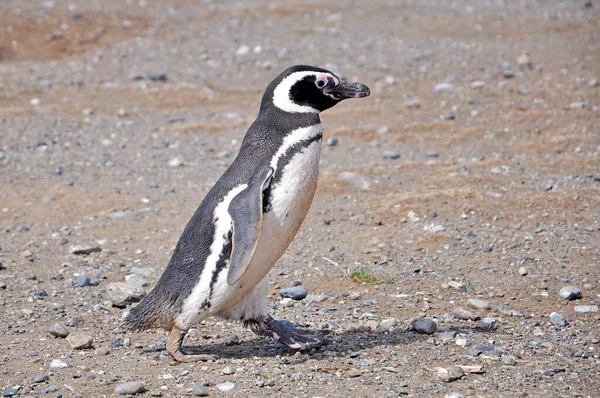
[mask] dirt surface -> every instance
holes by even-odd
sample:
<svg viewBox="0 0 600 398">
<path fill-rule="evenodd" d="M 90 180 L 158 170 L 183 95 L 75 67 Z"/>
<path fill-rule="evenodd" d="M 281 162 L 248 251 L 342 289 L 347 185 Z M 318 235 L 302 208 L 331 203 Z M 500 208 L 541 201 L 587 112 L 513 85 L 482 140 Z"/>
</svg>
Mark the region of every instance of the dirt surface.
<svg viewBox="0 0 600 398">
<path fill-rule="evenodd" d="M 141 396 L 246 395 L 251 396 L 600 397 L 600 75 L 600 3 L 583 1 L 455 2 L 409 1 L 214 2 L 210 1 L 4 1 L 0 2 L 0 385 L 4 396 L 109 397 L 126 381 L 144 384 Z M 175 365 L 164 350 L 166 332 L 125 333 L 118 327 L 127 308 L 117 308 L 106 287 L 114 283 L 142 284 L 147 292 L 158 279 L 183 228 L 208 190 L 231 162 L 246 129 L 255 116 L 263 89 L 281 70 L 296 63 L 315 64 L 372 87 L 371 98 L 344 102 L 322 115 L 325 140 L 336 138 L 323 146 L 319 187 L 313 206 L 295 241 L 270 274 L 271 313 L 301 326 L 331 329 L 330 344 L 317 350 L 296 354 L 237 325 L 210 318 L 191 333 L 186 342 L 220 358 L 212 362 Z M 444 381 L 436 370 L 454 365 L 481 365 L 483 373 L 469 373 L 455 381 Z M 280 303 L 279 290 L 298 281 L 310 294 L 302 301 Z M 435 321 L 438 330 L 430 336 L 409 329 L 417 317 Z M 359 283 L 347 275 L 358 270 L 373 275 L 379 283 Z M 566 285 L 580 290 L 581 298 L 567 301 L 558 294 Z M 47 331 L 59 323 L 67 326 L 70 338 L 54 337 Z M 100 247 L 89 255 L 73 254 L 72 246 Z M 94 341 L 89 349 L 72 349 L 77 337 Z M 469 307 L 468 299 L 482 299 L 481 309 Z"/>
</svg>

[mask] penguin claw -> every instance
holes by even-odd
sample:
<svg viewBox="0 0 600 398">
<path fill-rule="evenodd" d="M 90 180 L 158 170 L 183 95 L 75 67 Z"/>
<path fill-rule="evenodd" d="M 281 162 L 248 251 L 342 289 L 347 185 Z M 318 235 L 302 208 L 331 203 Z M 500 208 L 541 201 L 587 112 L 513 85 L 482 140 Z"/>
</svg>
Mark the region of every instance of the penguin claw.
<svg viewBox="0 0 600 398">
<path fill-rule="evenodd" d="M 327 343 L 326 335 L 329 333 L 323 330 L 313 330 L 299 329 L 291 322 L 283 320 L 277 320 L 268 315 L 266 315 L 263 321 L 258 325 L 261 332 L 269 335 L 277 341 L 293 349 L 300 350 L 304 350 L 318 347 Z"/>
<path fill-rule="evenodd" d="M 171 330 L 169 338 L 167 342 L 166 349 L 169 354 L 178 362 L 186 362 L 205 361 L 209 361 L 218 359 L 218 357 L 214 355 L 208 354 L 200 354 L 190 353 L 182 347 L 183 341 L 187 331 L 178 328 L 174 326 Z"/>
</svg>

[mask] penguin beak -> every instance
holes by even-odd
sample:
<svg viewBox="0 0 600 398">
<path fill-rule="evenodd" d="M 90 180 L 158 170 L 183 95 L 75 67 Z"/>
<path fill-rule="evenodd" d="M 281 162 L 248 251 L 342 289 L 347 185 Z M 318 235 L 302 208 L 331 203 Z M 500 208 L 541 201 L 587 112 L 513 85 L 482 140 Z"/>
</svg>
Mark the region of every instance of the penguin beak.
<svg viewBox="0 0 600 398">
<path fill-rule="evenodd" d="M 323 91 L 338 100 L 342 100 L 350 98 L 359 98 L 366 97 L 370 95 L 370 89 L 365 85 L 361 83 L 357 82 L 342 82 L 338 85 L 325 90 Z"/>
</svg>

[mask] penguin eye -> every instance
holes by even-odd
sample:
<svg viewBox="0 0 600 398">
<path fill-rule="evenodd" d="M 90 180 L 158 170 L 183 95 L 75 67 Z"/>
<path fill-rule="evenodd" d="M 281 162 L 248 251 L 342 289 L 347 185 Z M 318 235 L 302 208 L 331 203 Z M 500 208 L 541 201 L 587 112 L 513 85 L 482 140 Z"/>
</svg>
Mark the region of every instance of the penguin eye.
<svg viewBox="0 0 600 398">
<path fill-rule="evenodd" d="M 315 83 L 317 87 L 317 88 L 321 89 L 325 87 L 328 83 L 328 79 L 326 77 L 322 77 L 318 79 L 317 79 Z"/>
</svg>

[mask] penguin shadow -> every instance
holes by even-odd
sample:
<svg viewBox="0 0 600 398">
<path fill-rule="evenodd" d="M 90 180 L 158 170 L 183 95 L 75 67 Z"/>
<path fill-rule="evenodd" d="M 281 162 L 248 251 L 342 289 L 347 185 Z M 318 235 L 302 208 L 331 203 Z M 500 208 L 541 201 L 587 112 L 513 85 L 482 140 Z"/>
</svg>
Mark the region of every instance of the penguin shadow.
<svg viewBox="0 0 600 398">
<path fill-rule="evenodd" d="M 359 356 L 361 351 L 378 347 L 382 349 L 393 346 L 408 345 L 415 343 L 424 343 L 431 338 L 438 339 L 435 335 L 421 334 L 409 328 L 407 329 L 395 329 L 391 331 L 347 331 L 337 334 L 328 334 L 327 343 L 322 346 L 300 352 L 308 355 L 295 355 L 299 350 L 293 350 L 282 344 L 274 342 L 271 338 L 258 336 L 248 339 L 244 339 L 232 344 L 231 342 L 210 343 L 199 345 L 185 344 L 186 352 L 193 354 L 205 354 L 214 355 L 217 359 L 244 359 L 260 357 L 281 357 L 281 361 L 287 363 L 302 363 L 309 359 L 326 359 L 335 353 L 339 356 L 351 355 L 350 357 Z M 437 332 L 453 331 L 470 335 L 474 333 L 489 333 L 489 331 L 483 331 L 473 327 L 447 327 Z M 162 347 L 163 355 L 168 355 Z"/>
</svg>

